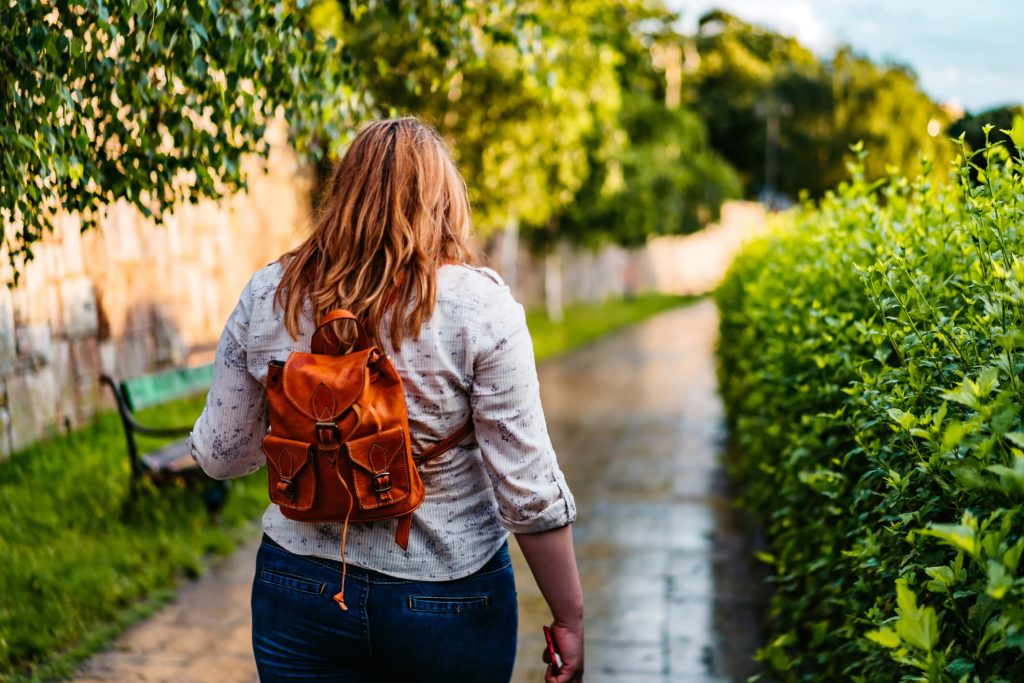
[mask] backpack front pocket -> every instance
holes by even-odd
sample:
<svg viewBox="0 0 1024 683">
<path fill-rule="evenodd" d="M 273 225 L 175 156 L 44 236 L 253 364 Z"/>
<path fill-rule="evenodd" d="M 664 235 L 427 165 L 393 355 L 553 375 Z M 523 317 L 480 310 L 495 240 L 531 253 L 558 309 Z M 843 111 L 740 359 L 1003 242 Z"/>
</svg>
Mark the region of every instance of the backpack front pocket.
<svg viewBox="0 0 1024 683">
<path fill-rule="evenodd" d="M 361 509 L 370 510 L 402 501 L 409 496 L 411 489 L 408 453 L 404 428 L 397 427 L 368 436 L 348 441 L 346 447 L 351 461 L 357 501 Z"/>
<path fill-rule="evenodd" d="M 263 438 L 263 450 L 267 458 L 269 491 L 271 501 L 286 509 L 301 511 L 310 510 L 318 500 L 319 486 L 317 471 L 313 461 L 314 450 L 311 444 L 270 435 Z"/>
</svg>

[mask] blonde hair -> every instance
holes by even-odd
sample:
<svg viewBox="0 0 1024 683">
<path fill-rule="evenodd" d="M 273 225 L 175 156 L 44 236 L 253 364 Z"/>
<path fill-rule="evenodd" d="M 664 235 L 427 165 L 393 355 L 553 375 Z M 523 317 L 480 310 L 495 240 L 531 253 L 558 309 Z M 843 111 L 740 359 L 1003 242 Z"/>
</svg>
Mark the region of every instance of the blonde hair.
<svg viewBox="0 0 1024 683">
<path fill-rule="evenodd" d="M 416 338 L 423 323 L 431 317 L 435 303 L 437 269 L 444 263 L 472 262 L 476 255 L 469 243 L 470 209 L 465 184 L 438 132 L 412 116 L 374 121 L 361 130 L 335 168 L 321 198 L 321 206 L 311 234 L 302 244 L 280 257 L 285 271 L 274 300 L 284 311 L 285 326 L 293 338 L 298 338 L 305 302 L 309 299 L 316 320 L 333 308 L 346 308 L 359 318 L 373 344 L 379 344 L 384 333 L 380 328 L 386 312 L 392 308 L 387 335 L 396 350 L 405 336 Z"/>
</svg>

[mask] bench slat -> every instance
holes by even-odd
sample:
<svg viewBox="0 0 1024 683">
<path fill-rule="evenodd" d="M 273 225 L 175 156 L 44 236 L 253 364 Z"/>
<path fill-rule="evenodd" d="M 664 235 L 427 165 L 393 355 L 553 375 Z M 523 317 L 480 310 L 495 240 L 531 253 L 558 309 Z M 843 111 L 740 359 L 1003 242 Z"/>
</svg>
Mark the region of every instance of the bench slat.
<svg viewBox="0 0 1024 683">
<path fill-rule="evenodd" d="M 190 470 L 198 469 L 198 465 L 192 457 L 187 447 L 187 440 L 182 440 L 167 445 L 142 457 L 142 461 L 146 467 L 155 473 L 178 473 Z"/>
<path fill-rule="evenodd" d="M 195 394 L 207 389 L 212 382 L 213 364 L 173 370 L 128 380 L 122 383 L 125 398 L 133 411 L 138 410 Z"/>
</svg>

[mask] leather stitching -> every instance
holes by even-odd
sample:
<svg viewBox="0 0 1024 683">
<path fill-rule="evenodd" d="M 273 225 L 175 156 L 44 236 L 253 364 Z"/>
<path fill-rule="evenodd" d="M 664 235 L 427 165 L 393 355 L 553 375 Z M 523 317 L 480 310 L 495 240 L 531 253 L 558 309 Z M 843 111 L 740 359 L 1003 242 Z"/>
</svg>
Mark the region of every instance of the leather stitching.
<svg viewBox="0 0 1024 683">
<path fill-rule="evenodd" d="M 314 471 L 307 475 L 313 477 L 313 485 L 308 488 L 308 500 L 297 499 L 294 506 L 288 506 L 304 510 L 311 508 L 316 492 L 316 476 Z M 288 478 L 281 470 L 277 463 L 272 459 L 265 444 L 262 449 L 269 467 L 271 467 L 277 475 L 278 480 Z M 270 492 L 270 496 L 273 502 L 282 505 L 279 499 L 271 487 Z M 287 444 L 282 444 L 282 451 L 288 452 L 289 458 L 291 461 L 291 452 L 287 450 L 289 445 Z M 308 465 L 308 452 L 307 450 L 307 458 L 306 462 Z M 292 476 L 297 473 L 293 471 Z"/>
<path fill-rule="evenodd" d="M 317 420 L 325 422 L 332 418 L 337 407 L 337 401 L 332 391 L 324 384 L 320 383 L 312 395 L 311 400 L 311 404 L 314 416 Z M 323 412 L 317 404 L 318 396 L 329 401 L 329 405 L 323 405 L 324 410 Z"/>
<path fill-rule="evenodd" d="M 368 459 L 370 466 L 374 473 L 386 472 L 397 457 L 399 451 L 404 450 L 404 437 L 392 454 L 382 466 L 375 465 L 375 455 L 380 454 L 387 459 L 386 449 L 378 443 L 374 443 L 371 447 L 369 451 Z"/>
<path fill-rule="evenodd" d="M 288 381 L 289 375 L 287 362 L 285 366 L 282 370 L 282 387 L 285 396 L 295 409 L 296 409 L 302 414 L 317 420 L 320 420 L 313 414 L 309 413 L 303 408 L 303 404 L 297 399 Z M 363 369 L 362 373 L 363 377 L 362 385 L 349 404 L 336 416 L 332 415 L 329 419 L 333 421 L 347 410 L 352 404 L 357 403 L 360 397 L 364 394 L 369 383 L 369 377 L 370 373 L 368 367 L 369 351 L 364 359 Z"/>
</svg>

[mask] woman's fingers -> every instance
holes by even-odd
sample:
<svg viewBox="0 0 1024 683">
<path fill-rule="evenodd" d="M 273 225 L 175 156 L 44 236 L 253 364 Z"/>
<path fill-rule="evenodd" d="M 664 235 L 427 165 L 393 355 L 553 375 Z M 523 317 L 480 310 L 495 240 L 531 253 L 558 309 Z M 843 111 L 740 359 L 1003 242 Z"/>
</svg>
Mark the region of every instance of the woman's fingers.
<svg viewBox="0 0 1024 683">
<path fill-rule="evenodd" d="M 583 679 L 582 672 L 570 669 L 570 667 L 563 667 L 558 675 L 555 675 L 551 666 L 549 665 L 545 673 L 545 683 L 582 683 Z"/>
</svg>

